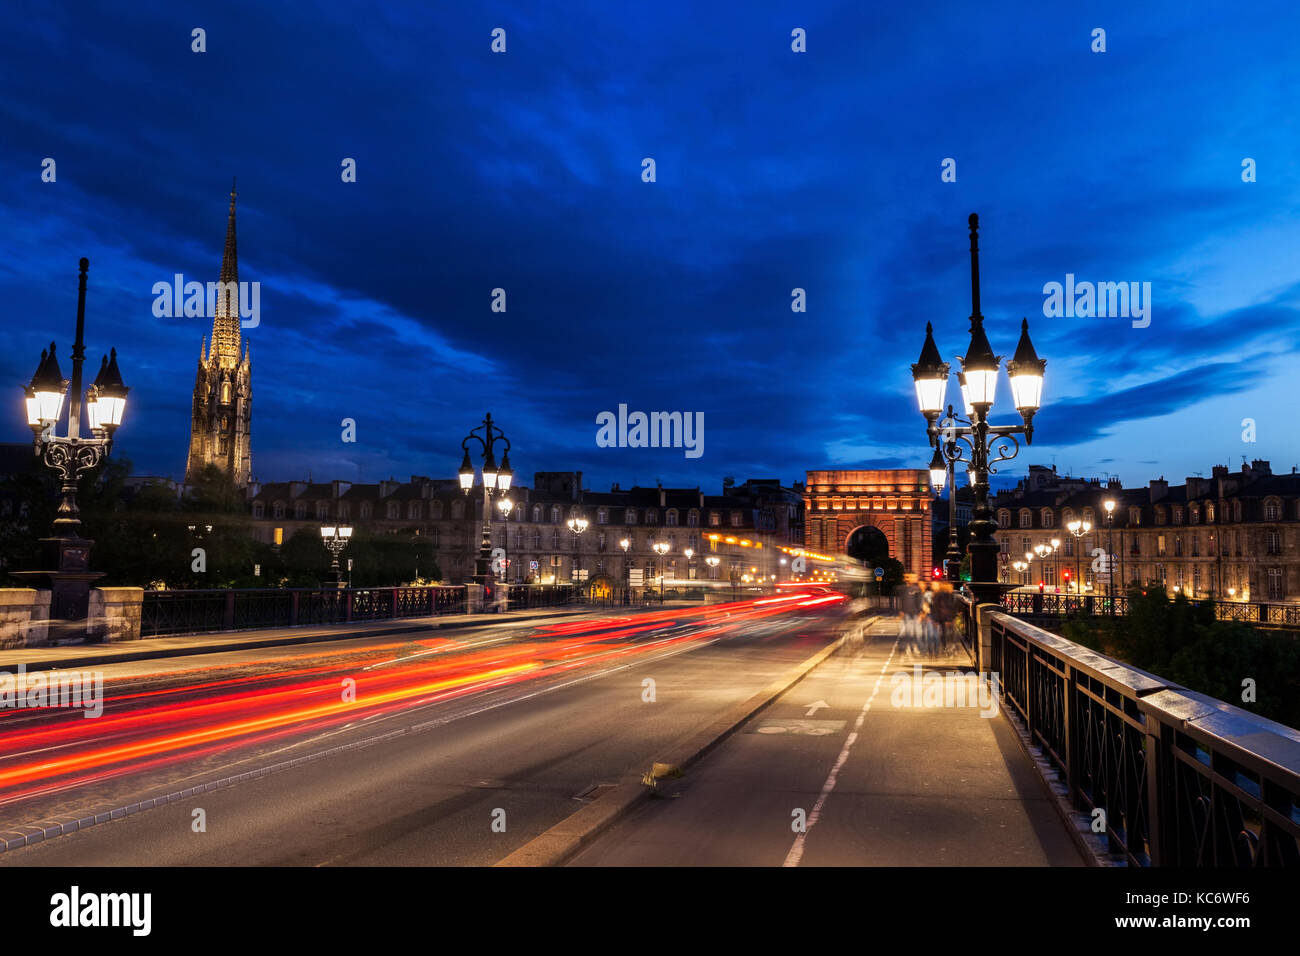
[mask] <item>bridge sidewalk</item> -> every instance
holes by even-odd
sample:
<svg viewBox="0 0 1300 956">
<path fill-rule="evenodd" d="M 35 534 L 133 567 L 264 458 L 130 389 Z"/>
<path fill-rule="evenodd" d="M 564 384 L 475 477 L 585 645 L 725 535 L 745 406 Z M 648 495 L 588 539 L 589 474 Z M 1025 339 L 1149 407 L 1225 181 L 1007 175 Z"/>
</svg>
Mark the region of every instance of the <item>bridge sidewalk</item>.
<svg viewBox="0 0 1300 956">
<path fill-rule="evenodd" d="M 957 673 L 968 657 L 925 659 L 900 638 L 897 618 L 876 618 L 837 653 L 723 744 L 683 778 L 658 783 L 665 799 L 649 800 L 574 858 L 571 865 L 933 866 L 938 865 L 1085 865 L 1004 717 L 983 718 L 978 707 L 904 706 L 902 675 Z M 802 818 L 806 833 L 794 832 Z"/>
<path fill-rule="evenodd" d="M 269 647 L 404 634 L 416 634 L 441 629 L 517 624 L 533 619 L 598 612 L 599 606 L 563 606 L 510 611 L 505 613 L 451 614 L 430 617 L 387 619 L 322 625 L 164 636 L 114 643 L 85 643 L 0 650 L 0 671 L 12 672 L 21 664 L 27 671 L 48 670 L 58 668 L 91 668 L 104 664 Z"/>
</svg>

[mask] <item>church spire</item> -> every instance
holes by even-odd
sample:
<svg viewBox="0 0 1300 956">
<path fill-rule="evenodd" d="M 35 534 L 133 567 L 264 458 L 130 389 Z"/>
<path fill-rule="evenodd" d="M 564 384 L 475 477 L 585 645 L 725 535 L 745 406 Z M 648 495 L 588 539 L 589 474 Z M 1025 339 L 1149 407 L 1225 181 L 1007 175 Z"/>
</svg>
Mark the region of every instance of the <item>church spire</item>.
<svg viewBox="0 0 1300 956">
<path fill-rule="evenodd" d="M 240 355 L 240 325 L 236 234 L 236 195 L 235 182 L 232 178 L 226 238 L 223 256 L 211 339 L 212 345 L 211 355 L 223 366 L 232 366 L 238 363 Z"/>
</svg>

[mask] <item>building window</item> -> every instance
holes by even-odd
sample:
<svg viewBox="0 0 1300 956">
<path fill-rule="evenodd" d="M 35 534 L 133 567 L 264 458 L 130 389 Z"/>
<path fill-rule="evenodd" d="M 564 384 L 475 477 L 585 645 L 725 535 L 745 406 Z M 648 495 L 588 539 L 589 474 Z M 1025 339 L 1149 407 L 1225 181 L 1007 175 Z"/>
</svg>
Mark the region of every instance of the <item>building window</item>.
<svg viewBox="0 0 1300 956">
<path fill-rule="evenodd" d="M 1137 507 L 1131 507 L 1129 510 L 1129 524 L 1132 526 L 1140 526 L 1141 520 L 1141 509 Z"/>
<path fill-rule="evenodd" d="M 306 503 L 300 501 L 295 503 L 294 513 L 295 519 L 305 519 L 307 515 Z"/>
<path fill-rule="evenodd" d="M 369 520 L 372 516 L 373 511 L 371 502 L 365 501 L 360 504 L 360 516 L 362 520 Z"/>
<path fill-rule="evenodd" d="M 1027 509 L 1022 509 L 1019 513 L 1019 528 L 1028 528 L 1032 527 L 1032 513 Z"/>
<path fill-rule="evenodd" d="M 408 520 L 420 520 L 422 510 L 420 502 L 413 501 L 408 503 Z"/>
<path fill-rule="evenodd" d="M 532 537 L 532 548 L 535 550 L 539 550 L 541 546 L 541 536 L 539 531 L 534 531 Z"/>
<path fill-rule="evenodd" d="M 1179 536 L 1175 536 L 1174 541 L 1174 556 L 1179 557 L 1183 556 L 1183 539 Z"/>
<path fill-rule="evenodd" d="M 656 509 L 646 509 L 645 514 L 645 524 L 652 525 L 656 523 L 658 517 Z"/>
<path fill-rule="evenodd" d="M 562 510 L 558 505 L 553 505 L 551 509 L 551 513 L 550 522 L 553 524 L 557 524 L 561 522 Z"/>
<path fill-rule="evenodd" d="M 1281 553 L 1281 534 L 1277 531 L 1269 531 L 1267 534 L 1267 553 L 1271 555 L 1277 555 Z"/>
<path fill-rule="evenodd" d="M 400 516 L 400 503 L 391 501 L 386 503 L 386 517 L 389 519 L 398 519 Z"/>
<path fill-rule="evenodd" d="M 625 509 L 625 519 L 624 523 L 627 525 L 636 525 L 636 511 L 633 509 Z"/>
<path fill-rule="evenodd" d="M 1071 535 L 1064 538 L 1064 555 L 1071 558 L 1074 554 L 1074 547 L 1075 539 L 1073 535 Z"/>
<path fill-rule="evenodd" d="M 1206 519 L 1207 523 L 1215 523 L 1215 507 L 1212 503 L 1206 505 Z"/>
<path fill-rule="evenodd" d="M 604 525 L 608 523 L 608 509 L 602 508 L 597 510 L 597 523 L 600 525 Z"/>
<path fill-rule="evenodd" d="M 1157 555 L 1163 557 L 1166 553 L 1166 539 L 1164 535 L 1159 535 L 1157 538 Z"/>
<path fill-rule="evenodd" d="M 1173 525 L 1183 525 L 1183 509 L 1180 507 L 1174 507 L 1173 512 Z"/>
<path fill-rule="evenodd" d="M 731 526 L 736 527 L 740 527 L 742 524 L 742 512 L 738 511 L 731 511 Z"/>
<path fill-rule="evenodd" d="M 1270 522 L 1279 520 L 1279 507 L 1277 502 L 1270 500 L 1265 503 L 1265 520 Z"/>
<path fill-rule="evenodd" d="M 430 508 L 430 517 L 434 520 L 441 520 L 443 517 L 443 503 L 440 501 L 432 501 Z"/>
<path fill-rule="evenodd" d="M 1049 509 L 1043 509 L 1041 512 L 1041 527 L 1045 529 L 1049 529 L 1053 527 L 1053 512 Z"/>
<path fill-rule="evenodd" d="M 1199 524 L 1199 509 L 1196 505 L 1189 506 L 1189 524 Z"/>
<path fill-rule="evenodd" d="M 1242 522 L 1242 506 L 1240 501 L 1233 501 L 1233 518 L 1234 522 Z"/>
<path fill-rule="evenodd" d="M 666 526 L 678 526 L 679 512 L 675 509 L 669 509 L 665 514 L 665 522 Z"/>
<path fill-rule="evenodd" d="M 1010 511 L 1007 509 L 1000 509 L 997 514 L 997 523 L 999 527 L 1008 528 L 1011 526 L 1011 520 Z"/>
<path fill-rule="evenodd" d="M 337 507 L 338 517 L 342 520 L 348 520 L 350 516 L 350 505 L 346 502 L 340 502 Z"/>
<path fill-rule="evenodd" d="M 717 527 L 721 525 L 720 516 L 717 511 L 711 511 L 709 514 L 709 525 L 713 527 Z"/>
<path fill-rule="evenodd" d="M 1268 579 L 1268 595 L 1270 600 L 1280 600 L 1284 597 L 1282 572 L 1281 568 L 1274 567 L 1268 569 L 1267 575 Z"/>
<path fill-rule="evenodd" d="M 699 527 L 699 511 L 696 509 L 692 509 L 688 512 L 687 523 L 689 527 Z"/>
<path fill-rule="evenodd" d="M 533 506 L 532 513 L 532 519 L 533 523 L 540 523 L 542 520 L 542 506 L 538 504 Z"/>
<path fill-rule="evenodd" d="M 253 518 L 260 519 L 264 517 L 264 506 L 262 502 L 254 502 L 253 507 Z M 6 500 L 4 504 L 4 514 L 9 515 L 12 511 L 12 502 Z"/>
</svg>

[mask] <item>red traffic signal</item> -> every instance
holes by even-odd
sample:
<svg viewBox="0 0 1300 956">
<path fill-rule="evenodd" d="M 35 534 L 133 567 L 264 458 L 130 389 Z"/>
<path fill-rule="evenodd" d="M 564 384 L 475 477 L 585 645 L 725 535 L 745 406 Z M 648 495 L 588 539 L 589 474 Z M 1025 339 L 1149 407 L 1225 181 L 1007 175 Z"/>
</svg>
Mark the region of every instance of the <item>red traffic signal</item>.
<svg viewBox="0 0 1300 956">
<path fill-rule="evenodd" d="M 932 578 L 938 579 L 942 577 L 942 572 L 940 568 L 936 567 L 932 569 Z"/>
<path fill-rule="evenodd" d="M 1064 580 L 1068 582 L 1071 576 L 1071 573 L 1069 569 L 1063 569 L 1063 576 Z"/>
</svg>

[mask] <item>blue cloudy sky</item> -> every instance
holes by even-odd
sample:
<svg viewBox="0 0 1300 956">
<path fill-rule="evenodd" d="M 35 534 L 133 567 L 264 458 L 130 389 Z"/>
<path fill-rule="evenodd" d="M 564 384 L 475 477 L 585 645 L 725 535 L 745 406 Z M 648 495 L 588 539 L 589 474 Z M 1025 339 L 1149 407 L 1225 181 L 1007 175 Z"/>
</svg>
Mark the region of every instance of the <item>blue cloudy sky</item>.
<svg viewBox="0 0 1300 956">
<path fill-rule="evenodd" d="M 1049 373 L 1034 447 L 1007 471 L 1040 461 L 1077 474 L 1180 478 L 1244 456 L 1295 464 L 1300 313 L 1299 8 L 1293 3 L 1034 4 L 689 3 L 371 4 L 191 3 L 17 4 L 0 34 L 0 378 L 14 387 L 0 414 L 0 440 L 27 440 L 18 385 L 30 379 L 43 345 L 57 338 L 65 368 L 74 323 L 77 258 L 92 260 L 86 336 L 93 361 L 115 344 L 132 399 L 118 446 L 142 474 L 182 475 L 196 360 L 207 320 L 153 317 L 151 286 L 178 273 L 205 281 L 218 276 L 230 178 L 238 175 L 240 278 L 262 282 L 260 327 L 248 331 L 254 371 L 253 473 L 262 480 L 452 475 L 463 434 L 490 409 L 512 438 L 516 471 L 583 469 L 592 488 L 659 480 L 716 490 L 723 475 L 801 478 L 805 469 L 841 466 L 923 467 L 929 459 L 909 376 L 929 320 L 946 357 L 965 351 L 970 310 L 966 215 L 980 213 L 984 311 L 994 349 L 1010 355 L 1024 315 Z M 705 451 L 597 448 L 595 416 L 623 402 L 631 409 L 704 412 Z M 1069 273 L 1081 280 L 1151 282 L 1151 326 L 1138 330 L 1125 318 L 1044 318 L 1042 286 Z M 192 28 L 206 29 L 207 53 L 191 53 Z M 357 420 L 357 443 L 341 442 L 342 418 Z M 357 160 L 357 183 L 340 181 L 343 158 Z M 506 289 L 507 312 L 491 312 L 491 289 Z M 57 183 L 41 182 L 43 158 L 57 160 Z M 806 289 L 807 313 L 790 311 L 793 288 Z M 791 51 L 792 29 L 806 30 L 807 53 Z M 642 182 L 643 158 L 656 160 L 657 182 Z M 1242 442 L 1242 419 L 1255 419 L 1257 442 Z M 1106 53 L 1091 52 L 1095 27 L 1106 29 Z M 957 182 L 940 181 L 946 157 L 956 159 Z M 504 55 L 489 48 L 496 27 L 507 31 Z M 1257 162 L 1257 182 L 1241 181 L 1245 157 Z"/>
</svg>

